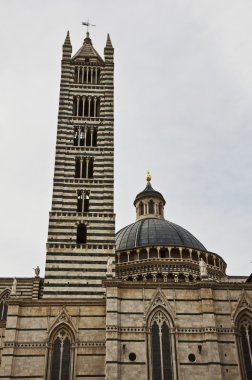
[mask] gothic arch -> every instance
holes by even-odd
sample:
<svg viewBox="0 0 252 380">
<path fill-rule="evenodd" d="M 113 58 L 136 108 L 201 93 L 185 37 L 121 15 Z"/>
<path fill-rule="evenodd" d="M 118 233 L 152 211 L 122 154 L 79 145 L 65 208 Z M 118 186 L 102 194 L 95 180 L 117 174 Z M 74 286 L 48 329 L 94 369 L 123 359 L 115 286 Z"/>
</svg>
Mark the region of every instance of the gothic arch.
<svg viewBox="0 0 252 380">
<path fill-rule="evenodd" d="M 158 287 L 155 292 L 150 302 L 145 309 L 145 311 L 144 315 L 146 320 L 149 319 L 152 312 L 154 310 L 158 307 L 164 308 L 163 309 L 169 319 L 172 326 L 173 327 L 174 327 L 176 316 L 174 309 L 170 302 L 169 303 L 167 299 L 160 287 Z"/>
<path fill-rule="evenodd" d="M 7 319 L 8 309 L 8 301 L 10 294 L 10 289 L 5 289 L 0 295 L 0 324 L 1 322 L 5 323 Z"/>
<path fill-rule="evenodd" d="M 239 312 L 237 309 L 236 312 L 235 321 L 237 346 L 239 355 L 240 368 L 241 374 L 241 378 L 244 380 L 248 380 L 252 378 L 252 317 L 252 310 L 251 305 L 247 301 L 248 297 L 245 292 L 241 298 L 239 304 L 238 302 L 238 306 Z"/>
<path fill-rule="evenodd" d="M 147 327 L 147 347 L 148 369 L 148 378 L 151 380 L 178 380 L 176 357 L 176 345 L 174 332 L 175 318 L 175 313 L 173 308 L 168 301 L 161 289 L 159 287 L 154 294 L 151 301 L 145 311 L 145 316 Z"/>
<path fill-rule="evenodd" d="M 75 356 L 74 352 L 75 348 L 76 335 L 76 331 L 71 320 L 71 318 L 64 308 L 59 315 L 53 322 L 48 332 L 48 342 L 47 365 L 47 371 L 46 380 L 71 380 L 74 376 L 74 370 L 75 366 L 74 360 Z"/>
</svg>

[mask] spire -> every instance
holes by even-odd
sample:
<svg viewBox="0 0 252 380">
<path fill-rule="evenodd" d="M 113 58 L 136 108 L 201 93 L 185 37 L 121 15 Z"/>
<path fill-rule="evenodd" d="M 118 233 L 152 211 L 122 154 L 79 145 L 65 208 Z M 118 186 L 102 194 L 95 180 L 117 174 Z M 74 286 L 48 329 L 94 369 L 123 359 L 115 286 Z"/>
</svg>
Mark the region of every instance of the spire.
<svg viewBox="0 0 252 380">
<path fill-rule="evenodd" d="M 71 47 L 70 35 L 68 30 L 67 33 L 64 43 L 64 45 L 70 45 Z"/>
<path fill-rule="evenodd" d="M 107 38 L 106 44 L 104 50 L 105 63 L 109 64 L 113 64 L 113 61 L 114 49 L 111 42 L 110 36 L 108 33 Z"/>
<path fill-rule="evenodd" d="M 71 58 L 72 48 L 70 37 L 69 31 L 67 31 L 67 33 L 63 46 L 63 58 L 65 59 L 69 59 Z"/>
<path fill-rule="evenodd" d="M 110 36 L 108 33 L 107 35 L 106 48 L 113 48 L 112 43 L 110 37 Z"/>
</svg>

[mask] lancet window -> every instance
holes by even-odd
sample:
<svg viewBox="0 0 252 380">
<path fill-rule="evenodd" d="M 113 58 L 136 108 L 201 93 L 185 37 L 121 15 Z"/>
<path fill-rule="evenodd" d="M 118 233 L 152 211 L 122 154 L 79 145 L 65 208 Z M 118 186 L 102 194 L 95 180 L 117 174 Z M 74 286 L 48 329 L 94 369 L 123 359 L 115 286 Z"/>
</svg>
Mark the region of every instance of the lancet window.
<svg viewBox="0 0 252 380">
<path fill-rule="evenodd" d="M 166 316 L 162 310 L 157 310 L 150 320 L 150 368 L 150 380 L 173 380 L 172 352 L 172 347 L 171 334 L 168 320 Z"/>
<path fill-rule="evenodd" d="M 75 83 L 86 84 L 84 83 L 95 84 L 99 84 L 100 82 L 100 69 L 99 67 L 81 66 L 76 66 L 75 69 Z"/>
<path fill-rule="evenodd" d="M 74 146 L 89 146 L 93 147 L 97 146 L 97 129 L 94 127 L 85 126 L 83 127 L 79 126 L 75 128 L 74 135 Z"/>
<path fill-rule="evenodd" d="M 139 215 L 143 215 L 144 213 L 144 206 L 142 202 L 140 202 L 139 207 Z"/>
<path fill-rule="evenodd" d="M 154 204 L 153 200 L 150 200 L 148 203 L 149 213 L 152 214 L 154 213 Z"/>
<path fill-rule="evenodd" d="M 94 163 L 94 159 L 90 157 L 80 157 L 76 158 L 75 169 L 75 178 L 93 178 Z"/>
<path fill-rule="evenodd" d="M 85 244 L 87 239 L 87 228 L 85 224 L 83 223 L 82 223 L 77 226 L 77 243 L 80 244 Z"/>
<path fill-rule="evenodd" d="M 71 347 L 71 337 L 69 333 L 66 328 L 61 328 L 54 337 L 52 344 L 52 347 L 51 351 L 49 364 L 50 366 L 48 379 L 53 380 L 70 380 L 72 377 L 72 367 L 73 355 Z"/>
<path fill-rule="evenodd" d="M 87 190 L 79 190 L 77 193 L 77 212 L 88 212 L 89 210 L 89 196 L 90 192 Z"/>
<path fill-rule="evenodd" d="M 95 96 L 78 95 L 74 97 L 73 106 L 73 116 L 86 117 L 99 117 L 100 113 L 100 98 L 96 96 Z"/>
<path fill-rule="evenodd" d="M 252 379 L 252 318 L 246 314 L 242 317 L 241 316 L 238 326 L 239 336 L 239 340 L 241 363 L 242 370 L 244 374 L 243 378 L 247 380 Z"/>
<path fill-rule="evenodd" d="M 0 322 L 4 321 L 5 322 L 7 318 L 8 310 L 8 301 L 10 293 L 9 291 L 5 291 L 0 297 Z"/>
</svg>

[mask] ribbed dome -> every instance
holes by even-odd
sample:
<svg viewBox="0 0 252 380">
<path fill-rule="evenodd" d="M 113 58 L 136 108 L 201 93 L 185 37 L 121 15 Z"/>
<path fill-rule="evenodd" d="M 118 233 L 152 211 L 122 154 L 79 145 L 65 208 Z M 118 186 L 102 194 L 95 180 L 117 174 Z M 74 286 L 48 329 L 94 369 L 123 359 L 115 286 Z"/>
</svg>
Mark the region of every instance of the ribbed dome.
<svg viewBox="0 0 252 380">
<path fill-rule="evenodd" d="M 123 250 L 128 250 L 150 245 L 156 246 L 160 245 L 183 246 L 206 251 L 206 249 L 190 232 L 178 225 L 163 219 L 153 218 L 145 218 L 137 221 L 121 229 L 116 235 L 116 250 L 120 251 Z"/>
</svg>

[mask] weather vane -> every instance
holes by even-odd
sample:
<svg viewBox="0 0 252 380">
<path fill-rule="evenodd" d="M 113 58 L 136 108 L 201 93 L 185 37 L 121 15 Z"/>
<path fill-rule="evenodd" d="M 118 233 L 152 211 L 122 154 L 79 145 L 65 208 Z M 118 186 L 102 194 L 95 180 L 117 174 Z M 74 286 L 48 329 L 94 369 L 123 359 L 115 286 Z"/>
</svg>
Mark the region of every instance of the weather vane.
<svg viewBox="0 0 252 380">
<path fill-rule="evenodd" d="M 89 17 L 87 20 L 87 22 L 82 22 L 82 25 L 87 26 L 87 34 L 89 31 L 89 27 L 92 26 L 97 26 L 93 24 L 92 25 L 89 21 Z"/>
</svg>

